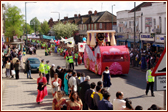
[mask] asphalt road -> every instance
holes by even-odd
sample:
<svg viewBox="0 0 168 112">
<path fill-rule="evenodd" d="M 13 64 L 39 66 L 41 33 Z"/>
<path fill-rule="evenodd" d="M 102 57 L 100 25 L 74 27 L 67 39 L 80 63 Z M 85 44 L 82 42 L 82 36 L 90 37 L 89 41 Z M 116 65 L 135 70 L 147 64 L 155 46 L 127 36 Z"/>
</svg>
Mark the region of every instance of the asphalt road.
<svg viewBox="0 0 168 112">
<path fill-rule="evenodd" d="M 146 76 L 145 72 L 131 68 L 130 67 L 129 74 L 127 74 L 116 76 L 112 76 L 112 86 L 110 87 L 110 91 L 109 91 L 111 95 L 110 99 L 111 103 L 112 101 L 115 97 L 116 92 L 118 91 L 122 91 L 124 94 L 124 98 L 129 98 L 132 102 L 132 104 L 134 108 L 138 105 L 141 105 L 145 111 L 146 110 L 153 104 L 156 104 L 161 107 L 163 107 L 163 91 L 154 91 L 155 97 L 151 97 L 151 91 L 149 91 L 148 96 L 145 95 L 146 83 Z M 54 53 L 51 54 L 53 55 L 48 56 L 44 56 L 44 50 L 37 50 L 37 54 L 35 55 L 30 56 L 33 57 L 37 57 L 41 60 L 42 59 L 44 59 L 45 63 L 48 59 L 50 61 L 49 64 L 49 65 L 54 64 L 57 66 L 63 66 L 61 67 L 65 68 L 65 62 L 64 58 Z M 84 72 L 85 74 L 90 76 L 91 78 L 90 82 L 94 82 L 96 83 L 102 78 L 92 72 L 87 70 L 84 66 L 85 65 L 78 65 L 80 66 L 75 66 L 75 70 L 78 72 Z M 32 73 L 32 77 L 34 78 L 38 78 L 38 73 Z"/>
</svg>

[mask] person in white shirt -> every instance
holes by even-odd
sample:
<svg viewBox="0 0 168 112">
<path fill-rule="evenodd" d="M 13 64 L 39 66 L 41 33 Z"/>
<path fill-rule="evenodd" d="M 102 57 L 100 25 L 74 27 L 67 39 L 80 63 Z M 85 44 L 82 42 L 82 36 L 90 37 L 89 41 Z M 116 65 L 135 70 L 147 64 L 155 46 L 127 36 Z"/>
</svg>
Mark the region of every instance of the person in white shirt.
<svg viewBox="0 0 168 112">
<path fill-rule="evenodd" d="M 113 100 L 113 110 L 123 110 L 124 109 L 126 105 L 126 101 L 123 100 L 123 94 L 124 96 L 123 92 L 118 91 L 116 94 L 116 99 Z"/>
<path fill-rule="evenodd" d="M 77 73 L 74 71 L 68 82 L 69 87 L 72 93 L 72 91 L 75 91 L 76 93 L 77 89 L 77 85 L 76 80 Z"/>
</svg>

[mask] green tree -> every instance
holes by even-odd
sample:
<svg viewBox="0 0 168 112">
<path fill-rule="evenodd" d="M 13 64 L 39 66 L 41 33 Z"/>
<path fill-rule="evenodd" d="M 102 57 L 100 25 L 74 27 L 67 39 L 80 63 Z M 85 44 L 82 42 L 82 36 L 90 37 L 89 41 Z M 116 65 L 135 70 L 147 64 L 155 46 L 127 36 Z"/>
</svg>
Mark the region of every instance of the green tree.
<svg viewBox="0 0 168 112">
<path fill-rule="evenodd" d="M 30 34 L 34 32 L 34 31 L 27 22 L 26 24 L 27 24 L 27 34 Z M 22 30 L 23 28 L 23 33 L 26 34 L 26 25 L 24 24 L 23 23 Z"/>
<path fill-rule="evenodd" d="M 18 7 L 14 6 L 12 6 L 8 4 L 7 11 L 6 9 L 5 16 L 5 26 L 6 30 L 5 32 L 5 36 L 11 38 L 11 41 L 13 41 L 13 36 L 17 36 L 20 37 L 23 33 L 23 31 L 22 26 L 24 22 L 23 17 L 25 16 L 20 14 L 21 12 L 21 11 Z"/>
<path fill-rule="evenodd" d="M 36 18 L 38 17 L 34 17 L 30 22 L 30 25 L 33 30 L 35 30 L 36 33 L 38 31 L 39 33 L 41 29 L 40 26 L 40 21 Z"/>
<path fill-rule="evenodd" d="M 41 25 L 41 30 L 42 34 L 47 35 L 50 29 L 47 21 L 43 21 L 43 23 Z"/>
<path fill-rule="evenodd" d="M 52 29 L 56 34 L 56 35 L 58 38 L 63 37 L 65 38 L 66 36 L 67 38 L 71 37 L 74 32 L 74 31 L 78 30 L 78 26 L 75 24 L 68 23 L 64 24 L 60 22 L 58 24 L 54 25 L 53 29 Z"/>
</svg>

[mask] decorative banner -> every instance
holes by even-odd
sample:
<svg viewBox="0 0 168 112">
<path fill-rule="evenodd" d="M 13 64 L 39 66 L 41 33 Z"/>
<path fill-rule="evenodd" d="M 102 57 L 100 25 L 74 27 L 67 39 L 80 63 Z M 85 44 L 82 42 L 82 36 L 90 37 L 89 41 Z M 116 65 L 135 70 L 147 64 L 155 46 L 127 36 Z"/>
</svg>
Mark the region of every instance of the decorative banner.
<svg viewBox="0 0 168 112">
<path fill-rule="evenodd" d="M 78 48 L 79 52 L 84 52 L 85 46 L 86 43 L 78 43 Z"/>
<path fill-rule="evenodd" d="M 146 17 L 145 20 L 145 27 L 152 27 L 152 17 Z"/>
</svg>

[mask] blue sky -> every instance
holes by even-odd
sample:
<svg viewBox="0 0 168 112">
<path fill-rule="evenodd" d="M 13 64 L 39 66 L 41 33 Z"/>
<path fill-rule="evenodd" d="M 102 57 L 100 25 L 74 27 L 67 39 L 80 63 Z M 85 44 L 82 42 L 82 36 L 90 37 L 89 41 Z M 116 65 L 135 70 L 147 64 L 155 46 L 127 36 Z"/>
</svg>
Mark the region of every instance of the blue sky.
<svg viewBox="0 0 168 112">
<path fill-rule="evenodd" d="M 87 12 L 91 9 L 92 13 L 96 10 L 97 10 L 97 12 L 103 11 L 107 11 L 112 12 L 112 5 L 115 4 L 115 6 L 113 6 L 113 14 L 116 15 L 116 12 L 124 10 L 132 10 L 130 9 L 134 8 L 134 2 L 132 1 L 128 2 L 130 1 L 123 2 L 125 1 L 88 1 L 41 1 L 43 2 L 37 1 L 33 1 L 37 3 L 27 3 L 26 7 L 27 13 L 27 22 L 30 23 L 30 20 L 35 17 L 37 17 L 40 22 L 42 22 L 45 20 L 47 21 L 52 17 L 55 22 L 58 18 L 59 20 L 59 14 L 57 13 L 50 13 L 55 11 L 60 12 L 60 19 L 62 19 L 66 16 L 70 17 L 74 17 L 74 14 L 79 14 L 84 15 L 89 13 Z M 25 1 L 11 1 L 5 2 L 7 1 L 1 1 L 1 3 L 5 3 L 6 4 L 8 3 L 12 5 L 12 6 L 14 5 L 21 9 L 21 14 L 25 15 Z M 138 1 L 137 3 L 136 1 L 136 5 L 138 5 L 143 2 Z"/>
</svg>

